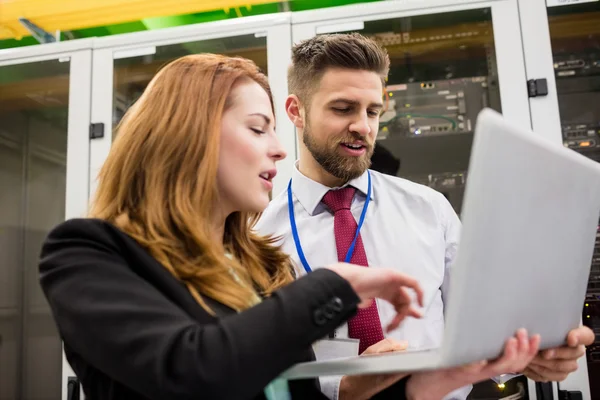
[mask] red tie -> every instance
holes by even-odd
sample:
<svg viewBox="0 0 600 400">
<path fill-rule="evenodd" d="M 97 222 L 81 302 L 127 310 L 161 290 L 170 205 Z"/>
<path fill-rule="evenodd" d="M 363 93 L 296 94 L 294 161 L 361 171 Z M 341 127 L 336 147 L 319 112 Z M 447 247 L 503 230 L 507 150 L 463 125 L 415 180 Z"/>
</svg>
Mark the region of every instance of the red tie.
<svg viewBox="0 0 600 400">
<path fill-rule="evenodd" d="M 351 187 L 347 187 L 339 190 L 330 190 L 323 198 L 322 202 L 334 212 L 334 229 L 338 258 L 339 261 L 343 262 L 356 233 L 357 224 L 351 212 L 351 205 L 356 189 Z M 373 301 L 369 308 L 359 309 L 357 314 L 348 321 L 349 338 L 360 339 L 359 348 L 359 353 L 361 353 L 370 346 L 384 339 L 381 323 L 379 317 L 376 303 Z M 363 266 L 368 267 L 368 262 L 360 234 L 359 233 L 350 263 Z"/>
</svg>

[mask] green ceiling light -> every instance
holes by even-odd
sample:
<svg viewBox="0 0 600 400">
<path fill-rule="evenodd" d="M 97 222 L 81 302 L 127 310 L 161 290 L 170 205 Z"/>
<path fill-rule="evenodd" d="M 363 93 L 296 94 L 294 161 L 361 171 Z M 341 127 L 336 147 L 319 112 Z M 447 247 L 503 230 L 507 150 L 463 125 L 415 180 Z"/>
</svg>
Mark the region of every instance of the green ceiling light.
<svg viewBox="0 0 600 400">
<path fill-rule="evenodd" d="M 291 11 L 301 11 L 340 6 L 352 4 L 374 2 L 382 0 L 298 0 L 296 1 L 290 1 L 290 7 Z"/>
<path fill-rule="evenodd" d="M 141 21 L 133 21 L 135 22 L 123 23 L 104 26 L 104 32 L 98 31 L 97 37 L 110 35 L 114 35 L 133 32 L 146 30 L 148 29 L 145 24 Z M 92 35 L 88 37 L 93 37 Z M 95 28 L 91 28 L 92 30 Z"/>
<path fill-rule="evenodd" d="M 185 25 L 193 24 L 198 22 L 194 15 L 195 14 L 186 14 L 188 15 L 158 17 L 148 18 L 141 20 L 148 30 L 160 29 Z"/>
</svg>

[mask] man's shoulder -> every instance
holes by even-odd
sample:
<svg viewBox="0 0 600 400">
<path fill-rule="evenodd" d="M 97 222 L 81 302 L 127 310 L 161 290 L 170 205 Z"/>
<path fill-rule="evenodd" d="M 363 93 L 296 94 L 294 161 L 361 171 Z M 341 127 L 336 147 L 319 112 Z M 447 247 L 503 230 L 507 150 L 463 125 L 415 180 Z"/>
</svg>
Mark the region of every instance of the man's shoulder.
<svg viewBox="0 0 600 400">
<path fill-rule="evenodd" d="M 460 227 L 460 221 L 453 207 L 447 198 L 440 192 L 426 185 L 414 182 L 404 178 L 384 174 L 377 172 L 373 172 L 372 176 L 374 184 L 374 188 L 382 188 L 388 196 L 386 196 L 388 199 L 393 198 L 393 204 L 389 207 L 405 210 L 410 210 L 423 218 L 428 215 L 433 216 L 445 226 Z"/>
<path fill-rule="evenodd" d="M 387 193 L 399 195 L 405 198 L 437 204 L 446 199 L 441 193 L 426 185 L 419 183 L 400 177 L 381 173 L 381 172 L 370 170 L 372 177 L 374 188 L 384 188 Z"/>
</svg>

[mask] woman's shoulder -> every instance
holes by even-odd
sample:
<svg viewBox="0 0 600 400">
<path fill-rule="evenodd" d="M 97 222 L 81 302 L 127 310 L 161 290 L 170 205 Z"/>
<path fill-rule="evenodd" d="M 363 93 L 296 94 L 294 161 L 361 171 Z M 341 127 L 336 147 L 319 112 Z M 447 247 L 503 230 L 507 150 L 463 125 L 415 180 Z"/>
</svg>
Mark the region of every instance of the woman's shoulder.
<svg viewBox="0 0 600 400">
<path fill-rule="evenodd" d="M 60 223 L 52 228 L 47 235 L 42 247 L 42 256 L 50 252 L 55 252 L 67 248 L 77 248 L 81 250 L 88 249 L 94 251 L 102 250 L 110 252 L 118 252 L 124 246 L 130 247 L 139 245 L 131 237 L 108 221 L 94 218 L 73 218 Z"/>
<path fill-rule="evenodd" d="M 136 240 L 114 225 L 105 220 L 89 218 L 73 218 L 65 221 L 55 226 L 48 234 L 41 247 L 38 267 L 43 279 L 51 271 L 59 273 L 70 269 L 66 267 L 84 267 L 88 266 L 93 268 L 78 268 L 78 270 L 95 275 L 99 273 L 106 277 L 108 270 L 114 271 L 121 271 L 130 270 L 141 276 L 149 270 L 160 270 L 159 264 Z"/>
<path fill-rule="evenodd" d="M 93 218 L 73 218 L 60 223 L 51 229 L 48 235 L 48 238 L 60 238 L 65 239 L 70 237 L 79 239 L 88 238 L 93 238 L 100 239 L 104 238 L 108 239 L 114 235 L 121 236 L 127 236 L 124 232 L 109 222 L 105 220 Z"/>
</svg>

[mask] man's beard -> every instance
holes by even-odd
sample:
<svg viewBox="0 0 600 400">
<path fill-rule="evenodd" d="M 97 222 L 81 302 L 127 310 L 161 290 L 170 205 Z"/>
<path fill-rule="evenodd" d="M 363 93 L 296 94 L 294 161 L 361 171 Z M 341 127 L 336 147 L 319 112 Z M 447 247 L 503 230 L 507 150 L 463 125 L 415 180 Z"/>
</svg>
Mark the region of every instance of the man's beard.
<svg viewBox="0 0 600 400">
<path fill-rule="evenodd" d="M 374 150 L 373 144 L 367 143 L 365 138 L 357 134 L 349 133 L 346 137 L 338 139 L 331 139 L 328 143 L 322 144 L 317 143 L 311 133 L 308 123 L 303 131 L 303 142 L 314 158 L 322 167 L 328 173 L 341 180 L 345 183 L 353 179 L 360 177 L 371 165 L 371 160 Z M 340 155 L 337 150 L 341 143 L 347 143 L 355 140 L 362 140 L 366 149 L 366 153 L 358 157 Z"/>
</svg>

